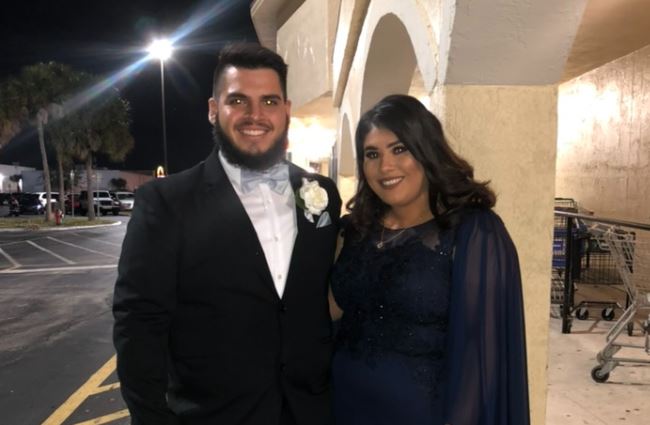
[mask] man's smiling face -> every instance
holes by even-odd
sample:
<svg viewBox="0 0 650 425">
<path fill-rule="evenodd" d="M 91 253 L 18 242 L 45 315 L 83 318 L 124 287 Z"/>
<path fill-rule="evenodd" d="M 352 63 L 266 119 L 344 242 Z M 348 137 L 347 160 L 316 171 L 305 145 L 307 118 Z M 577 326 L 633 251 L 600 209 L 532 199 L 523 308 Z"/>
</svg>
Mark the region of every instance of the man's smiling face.
<svg viewBox="0 0 650 425">
<path fill-rule="evenodd" d="M 241 154 L 252 157 L 263 156 L 272 150 L 276 143 L 282 143 L 286 145 L 286 133 L 290 112 L 290 102 L 285 99 L 282 90 L 279 77 L 274 70 L 267 68 L 251 69 L 231 67 L 225 68 L 219 83 L 218 99 L 209 99 L 210 119 L 230 141 L 235 149 Z"/>
</svg>

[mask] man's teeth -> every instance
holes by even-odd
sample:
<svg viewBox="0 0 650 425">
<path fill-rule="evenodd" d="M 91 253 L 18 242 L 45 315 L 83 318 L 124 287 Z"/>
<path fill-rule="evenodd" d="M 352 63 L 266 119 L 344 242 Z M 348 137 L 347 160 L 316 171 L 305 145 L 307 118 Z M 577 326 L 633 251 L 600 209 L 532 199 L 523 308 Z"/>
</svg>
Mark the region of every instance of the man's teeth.
<svg viewBox="0 0 650 425">
<path fill-rule="evenodd" d="M 402 177 L 397 177 L 399 178 L 395 178 L 386 180 L 382 180 L 381 183 L 384 186 L 392 186 L 398 183 L 402 180 Z"/>
<path fill-rule="evenodd" d="M 245 135 L 250 136 L 260 136 L 266 132 L 265 130 L 244 129 L 240 131 Z"/>
</svg>

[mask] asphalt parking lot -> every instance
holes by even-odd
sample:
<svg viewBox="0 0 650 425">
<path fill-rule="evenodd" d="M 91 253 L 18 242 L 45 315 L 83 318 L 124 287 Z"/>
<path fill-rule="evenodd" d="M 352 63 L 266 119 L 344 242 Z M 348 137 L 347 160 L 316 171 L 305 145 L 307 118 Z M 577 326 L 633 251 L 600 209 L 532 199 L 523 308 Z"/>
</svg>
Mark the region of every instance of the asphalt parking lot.
<svg viewBox="0 0 650 425">
<path fill-rule="evenodd" d="M 112 328 L 111 302 L 117 264 L 128 218 L 121 216 L 113 218 L 121 223 L 109 227 L 22 232 L 0 232 L 0 413 L 0 424 L 5 425 L 84 425 L 108 423 L 118 425 L 129 424 L 128 412 L 120 396 L 111 336 Z"/>
</svg>

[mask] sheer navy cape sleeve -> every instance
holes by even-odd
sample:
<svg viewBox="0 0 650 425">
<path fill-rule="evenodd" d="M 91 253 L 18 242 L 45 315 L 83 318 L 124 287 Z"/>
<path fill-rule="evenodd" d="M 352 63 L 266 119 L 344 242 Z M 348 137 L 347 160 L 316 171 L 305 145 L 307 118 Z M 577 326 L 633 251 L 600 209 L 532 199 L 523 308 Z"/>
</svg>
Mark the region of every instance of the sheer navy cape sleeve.
<svg viewBox="0 0 650 425">
<path fill-rule="evenodd" d="M 448 379 L 445 419 L 444 423 L 452 425 L 529 425 L 529 409 L 524 319 L 520 269 L 516 250 L 501 219 L 494 212 L 473 210 L 465 214 L 457 228 L 452 275 L 449 315 L 447 371 Z"/>
</svg>

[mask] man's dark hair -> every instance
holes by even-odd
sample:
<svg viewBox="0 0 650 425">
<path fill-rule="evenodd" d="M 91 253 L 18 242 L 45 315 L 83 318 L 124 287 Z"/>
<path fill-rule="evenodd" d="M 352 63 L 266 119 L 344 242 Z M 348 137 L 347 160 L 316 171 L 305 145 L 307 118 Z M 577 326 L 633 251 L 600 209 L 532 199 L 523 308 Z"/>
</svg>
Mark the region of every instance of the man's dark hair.
<svg viewBox="0 0 650 425">
<path fill-rule="evenodd" d="M 346 206 L 351 212 L 352 223 L 362 235 L 367 234 L 371 227 L 378 224 L 390 208 L 370 188 L 363 171 L 364 158 L 363 149 L 365 140 L 369 132 L 374 128 L 391 131 L 407 148 L 415 159 L 422 165 L 429 189 L 429 204 L 436 221 L 441 228 L 448 228 L 456 225 L 462 212 L 468 208 L 478 208 L 489 209 L 495 205 L 496 197 L 494 193 L 488 186 L 488 182 L 481 182 L 474 179 L 473 167 L 465 160 L 453 151 L 446 139 L 440 121 L 415 98 L 405 95 L 392 95 L 384 98 L 362 116 L 357 128 L 355 138 L 357 166 L 359 178 L 357 192 Z"/>
<path fill-rule="evenodd" d="M 236 68 L 253 69 L 261 69 L 266 68 L 274 70 L 277 74 L 279 78 L 283 94 L 285 101 L 287 98 L 287 65 L 282 58 L 276 53 L 258 44 L 250 43 L 235 43 L 224 46 L 219 55 L 219 62 L 214 72 L 213 83 L 213 97 L 218 97 L 220 91 L 221 77 L 225 69 L 231 66 Z"/>
</svg>

